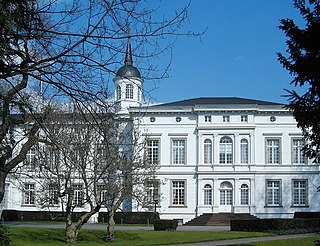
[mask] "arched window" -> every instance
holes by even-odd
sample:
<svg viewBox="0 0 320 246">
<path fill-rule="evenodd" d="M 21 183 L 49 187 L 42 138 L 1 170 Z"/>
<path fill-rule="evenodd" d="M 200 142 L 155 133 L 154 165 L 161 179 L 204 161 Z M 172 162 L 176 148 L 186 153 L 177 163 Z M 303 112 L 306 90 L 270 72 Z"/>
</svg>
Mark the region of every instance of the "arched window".
<svg viewBox="0 0 320 246">
<path fill-rule="evenodd" d="M 212 162 L 212 141 L 209 139 L 205 139 L 204 144 L 204 163 L 207 164 L 211 164 Z"/>
<path fill-rule="evenodd" d="M 230 182 L 222 182 L 220 186 L 220 205 L 232 205 L 233 190 L 232 185 Z"/>
<path fill-rule="evenodd" d="M 241 205 L 248 205 L 249 203 L 249 188 L 247 184 L 242 184 L 240 188 L 241 195 L 240 193 L 241 201 Z"/>
<path fill-rule="evenodd" d="M 240 159 L 241 163 L 248 163 L 248 140 L 246 139 L 242 139 L 240 143 Z"/>
<path fill-rule="evenodd" d="M 210 184 L 206 184 L 204 187 L 204 205 L 211 205 L 212 203 L 212 186 Z"/>
<path fill-rule="evenodd" d="M 131 84 L 127 84 L 126 87 L 126 99 L 133 99 L 133 85 Z"/>
<path fill-rule="evenodd" d="M 117 100 L 120 100 L 121 98 L 121 86 L 119 85 L 118 84 L 116 93 L 117 95 Z"/>
<path fill-rule="evenodd" d="M 232 140 L 230 137 L 224 136 L 226 137 L 222 137 L 220 141 L 220 163 L 232 163 L 233 161 L 233 145 Z"/>
</svg>

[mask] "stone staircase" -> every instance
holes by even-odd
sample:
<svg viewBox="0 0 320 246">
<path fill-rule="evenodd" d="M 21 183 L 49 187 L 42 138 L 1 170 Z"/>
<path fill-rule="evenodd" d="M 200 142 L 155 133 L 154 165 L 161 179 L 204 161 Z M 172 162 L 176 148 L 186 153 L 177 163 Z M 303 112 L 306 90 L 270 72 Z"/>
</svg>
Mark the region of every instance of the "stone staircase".
<svg viewBox="0 0 320 246">
<path fill-rule="evenodd" d="M 252 215 L 248 214 L 244 214 L 224 213 L 219 213 L 213 214 L 209 213 L 211 214 L 204 214 L 200 216 L 193 219 L 185 224 L 185 225 L 194 226 L 203 226 L 210 225 L 208 226 L 226 225 L 230 225 L 230 221 L 233 220 L 241 220 L 256 219 L 256 217 Z"/>
</svg>

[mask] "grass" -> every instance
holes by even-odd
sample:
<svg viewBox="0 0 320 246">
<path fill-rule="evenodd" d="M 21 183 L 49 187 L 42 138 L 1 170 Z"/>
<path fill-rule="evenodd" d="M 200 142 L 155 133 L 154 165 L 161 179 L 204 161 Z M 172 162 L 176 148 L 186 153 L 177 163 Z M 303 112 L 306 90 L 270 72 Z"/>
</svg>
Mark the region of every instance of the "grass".
<svg viewBox="0 0 320 246">
<path fill-rule="evenodd" d="M 116 231 L 116 238 L 114 243 L 105 243 L 106 232 L 102 230 L 88 230 L 82 229 L 79 235 L 77 245 L 88 245 L 92 246 L 99 245 L 124 245 L 162 245 L 180 243 L 188 243 L 230 239 L 265 236 L 271 235 L 270 233 L 240 232 L 230 231 L 222 232 L 201 232 L 179 231 L 174 231 L 170 232 L 166 231 Z M 53 245 L 66 245 L 65 238 L 64 229 L 29 228 L 10 227 L 9 230 L 11 234 L 12 245 L 17 246 L 42 245 L 46 246 Z"/>
</svg>

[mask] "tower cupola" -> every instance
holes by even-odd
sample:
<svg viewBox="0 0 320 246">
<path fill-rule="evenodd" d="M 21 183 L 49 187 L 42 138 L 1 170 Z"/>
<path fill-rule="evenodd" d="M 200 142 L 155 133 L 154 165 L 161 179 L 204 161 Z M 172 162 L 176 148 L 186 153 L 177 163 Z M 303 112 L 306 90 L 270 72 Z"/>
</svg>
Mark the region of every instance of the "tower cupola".
<svg viewBox="0 0 320 246">
<path fill-rule="evenodd" d="M 128 112 L 128 108 L 131 107 L 141 106 L 142 94 L 142 88 L 143 80 L 141 75 L 138 69 L 132 65 L 133 63 L 131 45 L 129 37 L 126 49 L 124 64 L 123 66 L 119 68 L 113 81 L 115 85 L 115 100 L 119 107 L 119 111 L 124 113 Z"/>
</svg>

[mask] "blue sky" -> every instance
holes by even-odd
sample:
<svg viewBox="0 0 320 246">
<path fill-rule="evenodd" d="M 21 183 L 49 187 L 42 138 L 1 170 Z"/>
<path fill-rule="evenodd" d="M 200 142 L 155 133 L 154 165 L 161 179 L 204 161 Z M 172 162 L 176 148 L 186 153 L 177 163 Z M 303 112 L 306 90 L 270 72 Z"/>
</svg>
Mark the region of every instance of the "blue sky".
<svg viewBox="0 0 320 246">
<path fill-rule="evenodd" d="M 286 48 L 284 33 L 278 29 L 281 18 L 291 18 L 301 22 L 300 12 L 292 6 L 292 0 L 247 0 L 243 1 L 235 0 L 193 0 L 189 10 L 189 22 L 184 26 L 185 30 L 201 31 L 207 28 L 206 33 L 200 37 L 179 37 L 173 49 L 172 63 L 170 73 L 171 78 L 159 80 L 156 90 L 150 94 L 155 102 L 168 102 L 199 97 L 240 97 L 285 103 L 287 99 L 280 96 L 285 94 L 284 88 L 294 88 L 289 85 L 292 79 L 287 72 L 277 60 L 276 52 L 285 52 Z M 162 8 L 168 8 L 168 13 L 181 6 L 181 1 L 164 0 L 160 2 Z M 154 84 L 150 81 L 145 81 L 146 90 Z M 162 57 L 164 63 L 170 59 L 169 57 Z"/>
</svg>

